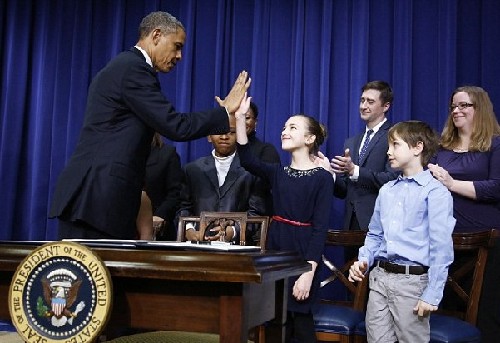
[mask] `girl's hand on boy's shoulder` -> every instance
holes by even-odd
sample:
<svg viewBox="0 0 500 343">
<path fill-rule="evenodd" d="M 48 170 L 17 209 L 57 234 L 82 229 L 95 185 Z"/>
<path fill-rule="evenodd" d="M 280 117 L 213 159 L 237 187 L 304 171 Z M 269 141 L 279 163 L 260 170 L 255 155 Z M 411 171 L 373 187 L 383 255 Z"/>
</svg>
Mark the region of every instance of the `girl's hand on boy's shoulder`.
<svg viewBox="0 0 500 343">
<path fill-rule="evenodd" d="M 414 308 L 413 310 L 415 314 L 416 314 L 420 317 L 424 317 L 428 316 L 430 312 L 433 312 L 437 310 L 438 308 L 438 306 L 432 305 L 421 300 L 419 300 L 417 304 Z"/>
</svg>

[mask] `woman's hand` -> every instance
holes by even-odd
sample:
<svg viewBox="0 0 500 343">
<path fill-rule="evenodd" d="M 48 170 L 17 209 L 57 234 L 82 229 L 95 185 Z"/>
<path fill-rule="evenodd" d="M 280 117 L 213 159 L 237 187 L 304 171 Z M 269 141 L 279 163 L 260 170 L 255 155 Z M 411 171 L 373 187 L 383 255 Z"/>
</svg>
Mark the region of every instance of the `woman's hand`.
<svg viewBox="0 0 500 343">
<path fill-rule="evenodd" d="M 437 164 L 428 163 L 428 167 L 434 177 L 435 178 L 439 181 L 451 191 L 452 191 L 453 186 L 455 181 L 449 174 L 447 170 L 441 167 Z"/>
<path fill-rule="evenodd" d="M 321 167 L 332 174 L 334 177 L 335 179 L 335 174 L 332 168 L 331 167 L 329 159 L 320 151 L 318 151 L 318 156 L 311 156 L 311 159 L 314 164 L 318 167 Z"/>
</svg>

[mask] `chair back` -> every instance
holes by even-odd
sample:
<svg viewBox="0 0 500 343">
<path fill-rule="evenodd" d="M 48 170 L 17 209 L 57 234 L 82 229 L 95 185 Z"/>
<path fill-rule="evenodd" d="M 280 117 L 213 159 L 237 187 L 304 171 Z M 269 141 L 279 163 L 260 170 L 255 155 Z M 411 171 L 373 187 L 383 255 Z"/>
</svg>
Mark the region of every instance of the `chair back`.
<svg viewBox="0 0 500 343">
<path fill-rule="evenodd" d="M 368 288 L 368 277 L 366 277 L 360 282 L 353 283 L 348 280 L 348 272 L 350 267 L 356 258 L 356 256 L 346 261 L 340 266 L 339 263 L 330 261 L 323 255 L 323 262 L 332 273 L 329 277 L 321 282 L 321 288 L 333 281 L 338 281 L 350 294 L 349 300 L 340 301 L 338 300 L 324 300 L 315 308 L 313 313 L 316 333 L 316 337 L 319 341 L 353 342 L 356 325 L 363 321 Z M 366 231 L 329 230 L 326 245 L 347 248 L 361 247 L 364 243 Z"/>
<path fill-rule="evenodd" d="M 445 289 L 445 296 L 456 298 L 462 301 L 462 309 L 447 310 L 446 308 L 440 311 L 441 313 L 454 316 L 476 326 L 478 307 L 481 292 L 484 272 L 488 253 L 488 249 L 492 244 L 493 240 L 492 235 L 492 230 L 478 232 L 457 232 L 453 233 L 453 241 L 455 256 L 454 261 L 450 267 L 449 273 Z"/>
<path fill-rule="evenodd" d="M 353 283 L 348 280 L 348 274 L 350 266 L 358 259 L 355 257 L 345 262 L 342 266 L 337 267 L 323 255 L 322 258 L 325 265 L 331 270 L 332 274 L 326 279 L 321 282 L 321 287 L 337 279 L 351 294 L 352 301 L 333 301 L 337 304 L 344 304 L 353 307 L 353 309 L 360 311 L 364 311 L 366 305 L 368 286 L 368 277 L 365 277 L 362 282 Z M 366 231 L 358 230 L 329 230 L 326 243 L 327 246 L 352 247 L 359 247 L 363 246 L 366 235 Z"/>
<path fill-rule="evenodd" d="M 249 216 L 251 217 L 247 217 L 247 224 L 248 226 L 252 225 L 256 225 L 258 229 L 256 229 L 259 233 L 259 235 L 258 242 L 256 238 L 256 240 L 255 244 L 261 247 L 262 250 L 265 250 L 268 230 L 269 222 L 270 221 L 268 216 Z"/>
<path fill-rule="evenodd" d="M 199 216 L 185 216 L 179 218 L 177 234 L 177 241 L 186 241 L 185 230 L 186 223 L 191 222 L 198 223 L 201 238 L 203 237 L 208 226 L 215 221 L 225 224 L 222 225 L 233 225 L 237 224 L 240 228 L 240 236 L 239 245 L 247 245 L 247 229 L 250 225 L 254 225 L 260 228 L 260 232 L 257 243 L 263 248 L 265 247 L 268 226 L 269 224 L 269 217 L 263 216 L 253 216 L 249 217 L 246 212 L 216 212 L 202 211 Z"/>
<path fill-rule="evenodd" d="M 454 248 L 454 260 L 449 269 L 448 276 L 444 291 L 444 295 L 438 311 L 430 315 L 430 343 L 477 343 L 481 342 L 481 332 L 476 326 L 478 305 L 481 292 L 488 250 L 493 241 L 492 230 L 478 232 L 454 232 L 452 236 Z"/>
</svg>

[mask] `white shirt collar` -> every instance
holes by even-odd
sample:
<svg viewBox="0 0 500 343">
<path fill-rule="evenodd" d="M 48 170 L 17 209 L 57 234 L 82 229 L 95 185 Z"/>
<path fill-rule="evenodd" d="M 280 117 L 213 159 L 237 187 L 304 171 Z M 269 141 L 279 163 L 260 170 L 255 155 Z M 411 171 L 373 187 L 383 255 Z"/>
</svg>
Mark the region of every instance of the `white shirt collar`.
<svg viewBox="0 0 500 343">
<path fill-rule="evenodd" d="M 145 58 L 147 63 L 152 67 L 153 67 L 151 58 L 150 57 L 145 50 L 140 47 L 141 46 L 135 45 L 135 49 L 136 48 L 143 54 Z"/>
<path fill-rule="evenodd" d="M 224 157 L 220 157 L 215 155 L 215 148 L 212 152 L 212 156 L 214 157 L 215 161 L 215 165 L 217 173 L 219 185 L 220 188 L 224 183 L 229 170 L 236 153 L 236 151 L 232 154 L 228 156 Z"/>
<path fill-rule="evenodd" d="M 373 134 L 377 133 L 381 127 L 387 120 L 386 116 L 383 120 L 370 130 L 373 130 Z M 369 129 L 368 127 L 365 127 L 365 136 L 366 134 Z"/>
</svg>

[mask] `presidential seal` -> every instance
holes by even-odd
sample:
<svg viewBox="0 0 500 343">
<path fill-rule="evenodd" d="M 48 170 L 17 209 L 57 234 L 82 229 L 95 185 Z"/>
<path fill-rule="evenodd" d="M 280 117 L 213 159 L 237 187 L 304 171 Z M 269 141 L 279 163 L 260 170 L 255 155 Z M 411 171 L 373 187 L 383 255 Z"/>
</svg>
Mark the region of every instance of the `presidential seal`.
<svg viewBox="0 0 500 343">
<path fill-rule="evenodd" d="M 99 257 L 86 247 L 76 243 L 67 241 L 48 243 L 39 247 L 29 254 L 18 267 L 13 277 L 9 292 L 9 309 L 12 320 L 18 332 L 26 342 L 54 342 L 77 343 L 91 342 L 95 340 L 105 325 L 110 314 L 112 302 L 112 284 L 109 271 Z"/>
</svg>

